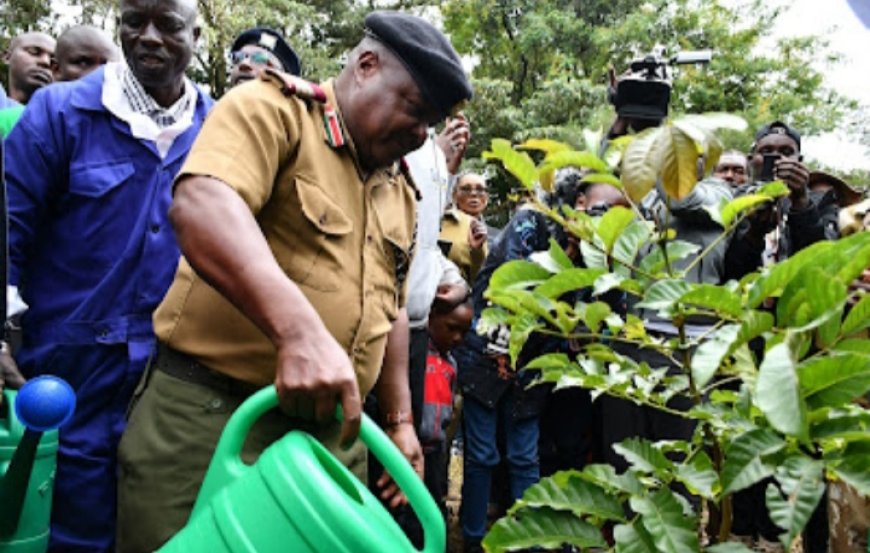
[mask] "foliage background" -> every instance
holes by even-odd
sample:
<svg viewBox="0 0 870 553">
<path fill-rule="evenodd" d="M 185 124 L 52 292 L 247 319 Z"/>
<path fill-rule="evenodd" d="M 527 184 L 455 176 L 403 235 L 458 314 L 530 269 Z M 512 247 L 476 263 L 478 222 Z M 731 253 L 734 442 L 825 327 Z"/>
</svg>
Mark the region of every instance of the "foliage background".
<svg viewBox="0 0 870 553">
<path fill-rule="evenodd" d="M 780 11 L 763 0 L 747 0 L 736 7 L 718 0 L 450 0 L 443 2 L 421 0 L 366 1 L 352 0 L 198 0 L 204 32 L 190 77 L 206 85 L 217 98 L 224 92 L 227 72 L 227 48 L 239 31 L 259 24 L 281 29 L 301 56 L 304 76 L 315 81 L 337 72 L 343 55 L 359 37 L 364 14 L 373 9 L 406 9 L 439 21 L 471 68 L 477 96 L 467 110 L 474 136 L 465 163 L 472 168 L 483 168 L 481 154 L 496 136 L 520 142 L 530 137 L 557 139 L 582 148 L 582 128 L 608 128 L 613 112 L 606 99 L 607 70 L 612 64 L 619 74 L 632 58 L 650 51 L 658 43 L 671 52 L 708 48 L 716 51 L 712 63 L 705 67 L 682 66 L 676 69 L 672 105 L 672 114 L 724 111 L 744 116 L 751 129 L 778 118 L 811 135 L 838 128 L 850 128 L 856 140 L 865 139 L 870 115 L 859 110 L 857 103 L 826 87 L 823 73 L 816 69 L 838 62 L 821 36 L 770 41 L 770 32 Z M 0 7 L 0 49 L 4 50 L 10 38 L 22 31 L 39 29 L 59 34 L 63 1 L 7 0 Z M 75 20 L 109 29 L 113 29 L 118 0 L 68 0 L 65 5 L 81 9 Z M 509 211 L 510 180 L 494 166 L 489 166 L 494 191 L 488 218 L 497 226 L 505 220 Z M 747 150 L 751 143 L 751 132 L 726 134 L 724 146 Z M 865 184 L 870 178 L 864 170 L 845 176 L 852 182 Z M 0 65 L 0 78 L 5 79 L 7 70 Z"/>
</svg>

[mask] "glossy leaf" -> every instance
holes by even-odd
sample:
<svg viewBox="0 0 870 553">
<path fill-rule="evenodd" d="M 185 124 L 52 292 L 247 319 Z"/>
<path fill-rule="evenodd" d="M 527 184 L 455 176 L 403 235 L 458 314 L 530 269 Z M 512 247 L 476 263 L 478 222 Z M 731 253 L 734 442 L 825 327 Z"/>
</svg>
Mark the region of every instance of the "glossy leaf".
<svg viewBox="0 0 870 553">
<path fill-rule="evenodd" d="M 745 211 L 750 209 L 754 209 L 773 200 L 769 197 L 761 194 L 747 194 L 736 198 L 722 205 L 717 211 L 717 216 L 713 218 L 727 229 L 733 223 L 735 219 Z"/>
<path fill-rule="evenodd" d="M 586 152 L 571 150 L 566 150 L 549 153 L 539 168 L 542 171 L 555 170 L 564 167 L 569 167 L 587 168 L 597 173 L 608 173 L 608 165 L 596 155 L 590 152 Z"/>
<path fill-rule="evenodd" d="M 549 155 L 553 153 L 567 150 L 571 150 L 570 145 L 558 141 L 547 139 L 529 139 L 516 146 L 517 149 L 522 150 L 533 150 L 542 151 Z"/>
<path fill-rule="evenodd" d="M 583 319 L 587 327 L 594 332 L 598 332 L 601 324 L 611 313 L 611 309 L 608 304 L 599 301 L 587 304 L 583 315 Z"/>
<path fill-rule="evenodd" d="M 801 396 L 794 355 L 788 342 L 783 342 L 771 348 L 766 354 L 759 368 L 759 373 L 756 385 L 756 403 L 771 425 L 780 432 L 803 439 L 808 438 L 808 426 L 805 401 Z"/>
<path fill-rule="evenodd" d="M 596 184 L 608 184 L 617 188 L 621 189 L 623 185 L 619 178 L 610 173 L 597 172 L 585 175 L 581 178 L 581 182 Z"/>
<path fill-rule="evenodd" d="M 611 290 L 619 287 L 626 279 L 626 277 L 618 273 L 614 272 L 612 273 L 604 273 L 595 281 L 592 293 L 595 296 L 599 296 Z"/>
<path fill-rule="evenodd" d="M 495 523 L 483 540 L 483 545 L 489 553 L 499 553 L 537 547 L 548 549 L 558 549 L 564 544 L 570 544 L 581 548 L 604 547 L 604 541 L 598 528 L 578 518 L 571 513 L 543 508 L 537 509 L 524 509 L 512 517 L 505 517 Z"/>
<path fill-rule="evenodd" d="M 647 291 L 642 301 L 637 304 L 637 307 L 661 311 L 667 310 L 684 295 L 691 289 L 690 284 L 684 280 L 680 279 L 666 279 L 655 282 Z"/>
<path fill-rule="evenodd" d="M 610 254 L 616 241 L 625 230 L 635 219 L 634 213 L 629 209 L 622 206 L 614 206 L 607 210 L 607 212 L 602 216 L 597 228 L 597 233 L 601 239 L 607 253 Z"/>
<path fill-rule="evenodd" d="M 762 458 L 778 451 L 785 447 L 785 441 L 769 429 L 755 429 L 738 436 L 730 445 L 725 452 L 725 460 L 722 470 L 721 477 L 723 493 L 732 493 L 746 488 L 772 474 L 773 467 L 764 462 Z"/>
<path fill-rule="evenodd" d="M 616 553 L 662 553 L 657 548 L 652 538 L 649 533 L 644 527 L 638 519 L 630 524 L 621 524 L 614 527 L 613 533 L 616 544 Z"/>
<path fill-rule="evenodd" d="M 554 299 L 559 297 L 568 292 L 585 288 L 593 285 L 598 278 L 605 274 L 603 269 L 570 268 L 552 276 L 536 288 L 535 292 L 549 298 Z"/>
<path fill-rule="evenodd" d="M 521 289 L 540 284 L 551 276 L 550 272 L 536 263 L 523 260 L 514 260 L 503 264 L 494 271 L 489 283 L 489 290 Z"/>
<path fill-rule="evenodd" d="M 554 239 L 550 239 L 550 245 L 547 251 L 534 252 L 528 259 L 540 265 L 544 268 L 553 273 L 557 273 L 563 270 L 570 269 L 575 266 L 564 250 Z"/>
<path fill-rule="evenodd" d="M 704 553 L 753 553 L 753 551 L 743 544 L 738 542 L 724 542 L 706 548 Z"/>
<path fill-rule="evenodd" d="M 628 461 L 632 468 L 642 472 L 668 476 L 673 470 L 674 466 L 672 462 L 665 457 L 665 455 L 650 442 L 641 438 L 630 438 L 613 445 L 614 450 Z"/>
<path fill-rule="evenodd" d="M 528 153 L 518 151 L 512 148 L 509 141 L 502 139 L 493 139 L 491 143 L 491 150 L 483 152 L 482 157 L 488 160 L 496 160 L 500 161 L 506 170 L 510 173 L 527 189 L 531 190 L 538 179 L 538 171 L 533 160 Z"/>
<path fill-rule="evenodd" d="M 695 528 L 696 520 L 692 517 L 685 516 L 683 509 L 671 490 L 666 488 L 661 488 L 650 496 L 642 497 L 632 497 L 630 501 L 631 508 L 641 516 L 641 522 L 652 538 L 659 551 L 673 553 L 697 553 L 699 546 L 698 536 Z"/>
<path fill-rule="evenodd" d="M 772 521 L 785 531 L 780 537 L 782 543 L 788 550 L 796 537 L 800 534 L 816 507 L 825 490 L 825 484 L 823 478 L 823 463 L 803 456 L 795 456 L 787 459 L 776 471 L 775 476 L 780 488 L 771 482 L 766 489 L 766 503 Z"/>
<path fill-rule="evenodd" d="M 852 413 L 840 415 L 834 415 L 828 414 L 823 420 L 811 425 L 811 436 L 815 439 L 837 438 L 848 441 L 851 440 L 870 440 L 870 411 L 862 409 L 856 413 Z"/>
<path fill-rule="evenodd" d="M 709 499 L 714 500 L 721 487 L 719 481 L 719 477 L 713 466 L 712 461 L 706 453 L 702 451 L 695 454 L 688 462 L 684 462 L 676 465 L 676 479 L 686 485 L 690 492 L 695 493 Z"/>
<path fill-rule="evenodd" d="M 508 512 L 511 516 L 521 509 L 543 507 L 561 511 L 568 511 L 579 517 L 591 515 L 599 519 L 623 521 L 625 516 L 621 503 L 603 489 L 590 481 L 581 478 L 575 471 L 557 472 L 551 477 L 543 479 L 526 490 L 521 499 L 515 502 Z"/>
<path fill-rule="evenodd" d="M 699 154 L 698 148 L 694 140 L 681 128 L 672 125 L 663 127 L 662 131 L 657 140 L 660 154 L 662 187 L 667 195 L 675 199 L 681 199 L 687 196 L 694 188 L 698 180 L 697 165 Z"/>
<path fill-rule="evenodd" d="M 704 308 L 714 311 L 719 314 L 729 316 L 736 319 L 741 317 L 743 311 L 740 298 L 735 294 L 724 287 L 708 284 L 698 284 L 685 294 L 679 300 L 681 303 Z"/>
<path fill-rule="evenodd" d="M 723 362 L 732 351 L 732 346 L 734 346 L 740 330 L 740 325 L 734 324 L 724 326 L 718 330 L 698 347 L 691 358 L 691 372 L 696 387 L 703 388 L 713 377 Z"/>
<path fill-rule="evenodd" d="M 639 202 L 654 187 L 658 174 L 658 165 L 653 162 L 655 155 L 652 151 L 658 137 L 662 131 L 659 126 L 639 133 L 628 145 L 623 153 L 621 165 L 621 178 L 625 191 L 634 202 Z"/>
<path fill-rule="evenodd" d="M 786 326 L 808 328 L 820 325 L 827 319 L 839 315 L 846 300 L 847 292 L 846 285 L 837 279 L 832 279 L 829 274 L 813 266 L 806 266 L 789 283 L 784 289 L 780 299 L 777 303 L 777 322 L 779 326 Z"/>
<path fill-rule="evenodd" d="M 855 333 L 870 327 L 870 294 L 865 294 L 851 309 L 845 319 L 841 328 L 841 332 L 844 337 Z"/>
<path fill-rule="evenodd" d="M 614 260 L 614 272 L 627 277 L 631 276 L 631 271 L 628 266 L 634 264 L 641 248 L 649 239 L 651 234 L 651 226 L 650 222 L 644 221 L 634 221 L 626 228 L 618 238 L 613 246 L 611 255 Z"/>
<path fill-rule="evenodd" d="M 870 469 L 870 455 L 866 454 L 852 454 L 837 462 L 828 464 L 829 468 L 840 478 L 855 489 L 864 496 L 870 497 Z"/>
<path fill-rule="evenodd" d="M 847 403 L 861 396 L 870 391 L 870 360 L 864 355 L 853 353 L 845 353 L 827 357 L 815 357 L 805 361 L 798 366 L 798 373 L 800 380 L 801 390 L 809 407 L 815 410 L 824 406 L 835 406 Z"/>
<path fill-rule="evenodd" d="M 613 465 L 597 464 L 586 465 L 579 476 L 599 485 L 605 489 L 612 491 L 616 491 L 631 494 L 638 494 L 642 492 L 643 487 L 636 475 L 629 471 L 621 474 L 617 474 Z"/>
<path fill-rule="evenodd" d="M 537 318 L 526 313 L 516 319 L 510 327 L 509 348 L 509 353 L 512 366 L 515 365 L 521 351 L 532 332 L 540 329 L 544 326 L 537 320 Z"/>
<path fill-rule="evenodd" d="M 683 259 L 700 251 L 700 246 L 689 242 L 678 240 L 667 241 L 665 248 L 667 252 L 668 262 L 673 266 L 674 263 Z M 639 268 L 645 272 L 655 274 L 660 272 L 666 267 L 665 259 L 660 247 L 656 247 L 642 259 Z"/>
</svg>

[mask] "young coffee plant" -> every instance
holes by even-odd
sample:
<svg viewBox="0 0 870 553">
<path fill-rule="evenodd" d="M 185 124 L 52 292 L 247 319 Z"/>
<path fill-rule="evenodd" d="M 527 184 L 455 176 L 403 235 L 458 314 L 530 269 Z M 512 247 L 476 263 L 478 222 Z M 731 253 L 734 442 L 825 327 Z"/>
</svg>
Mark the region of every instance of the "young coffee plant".
<svg viewBox="0 0 870 553">
<path fill-rule="evenodd" d="M 870 324 L 870 297 L 850 289 L 850 284 L 870 263 L 870 233 L 816 243 L 786 260 L 725 284 L 692 283 L 684 277 L 754 211 L 788 192 L 783 183 L 773 183 L 710 210 L 710 216 L 721 225 L 721 236 L 705 248 L 676 239 L 672 230 L 641 218 L 637 208 L 613 207 L 598 219 L 569 208 L 558 211 L 534 202 L 580 241 L 583 263 L 577 266 L 557 243 L 529 260 L 507 262 L 493 274 L 486 296 L 493 306 L 484 311 L 481 328 L 503 323 L 510 327 L 510 353 L 514 361 L 531 333 L 551 334 L 579 344 L 576 354 L 547 354 L 533 360 L 524 368 L 540 370 L 540 382 L 588 388 L 594 399 L 604 394 L 696 421 L 692 439 L 652 442 L 636 436 L 613 447 L 631 467 L 620 475 L 612 466 L 598 464 L 558 473 L 533 485 L 485 537 L 484 546 L 492 552 L 571 545 L 579 548 L 623 553 L 748 552 L 746 546 L 730 541 L 733 494 L 766 480 L 766 506 L 786 548 L 796 540 L 822 497 L 827 481 L 840 479 L 866 495 L 870 494 L 870 413 L 852 402 L 870 390 L 870 342 L 864 337 Z M 613 175 L 605 158 L 549 141 L 531 141 L 516 147 L 497 139 L 485 156 L 500 163 L 528 189 L 551 187 L 554 170 L 569 165 L 590 170 L 584 180 L 618 185 L 636 203 L 657 185 L 668 202 L 690 195 L 696 183 L 699 157 L 712 167 L 722 148 L 712 133 L 717 127 L 741 128 L 741 121 L 727 115 L 689 116 L 613 145 L 622 152 L 621 179 Z M 669 361 L 668 366 L 653 366 L 613 351 L 615 343 L 653 350 Z M 639 313 L 653 313 L 676 328 L 675 338 L 661 338 L 648 331 Z M 603 298 L 621 293 L 633 307 L 622 313 Z M 698 317 L 711 323 L 701 335 L 687 331 Z M 586 301 L 566 302 L 566 292 L 586 290 Z M 676 397 L 690 401 L 689 410 L 673 408 Z M 537 165 L 527 150 L 539 150 L 543 159 Z M 613 545 L 604 540 L 603 527 L 612 529 Z"/>
</svg>

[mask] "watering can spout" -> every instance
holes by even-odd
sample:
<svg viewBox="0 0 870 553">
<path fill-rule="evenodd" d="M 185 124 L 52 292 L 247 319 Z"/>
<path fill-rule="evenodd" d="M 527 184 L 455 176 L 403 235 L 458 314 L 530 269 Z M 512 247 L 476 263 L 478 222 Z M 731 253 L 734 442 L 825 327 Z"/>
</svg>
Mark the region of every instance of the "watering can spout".
<svg viewBox="0 0 870 553">
<path fill-rule="evenodd" d="M 25 383 L 15 396 L 14 403 L 14 414 L 24 426 L 25 430 L 13 454 L 7 470 L 0 480 L 0 540 L 7 538 L 16 533 L 30 482 L 38 447 L 43 433 L 58 428 L 69 419 L 75 408 L 75 393 L 67 382 L 55 376 L 40 376 Z M 10 409 L 9 418 L 14 416 Z"/>
</svg>

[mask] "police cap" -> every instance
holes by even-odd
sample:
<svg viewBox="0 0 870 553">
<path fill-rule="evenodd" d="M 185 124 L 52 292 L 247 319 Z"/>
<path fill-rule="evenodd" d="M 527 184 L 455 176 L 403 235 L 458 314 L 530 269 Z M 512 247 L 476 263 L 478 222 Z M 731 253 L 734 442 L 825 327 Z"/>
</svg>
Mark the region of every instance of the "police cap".
<svg viewBox="0 0 870 553">
<path fill-rule="evenodd" d="M 463 68 L 458 54 L 444 35 L 427 21 L 413 15 L 392 11 L 374 11 L 365 18 L 366 33 L 386 46 L 402 61 L 427 101 L 444 116 L 455 112 L 462 108 L 463 104 L 472 97 L 472 88 Z"/>
<path fill-rule="evenodd" d="M 235 52 L 247 45 L 253 45 L 266 49 L 276 56 L 281 63 L 284 71 L 298 76 L 300 73 L 300 62 L 297 54 L 284 39 L 280 33 L 272 29 L 266 28 L 252 28 L 243 32 L 236 38 L 231 47 L 230 51 Z"/>
</svg>

